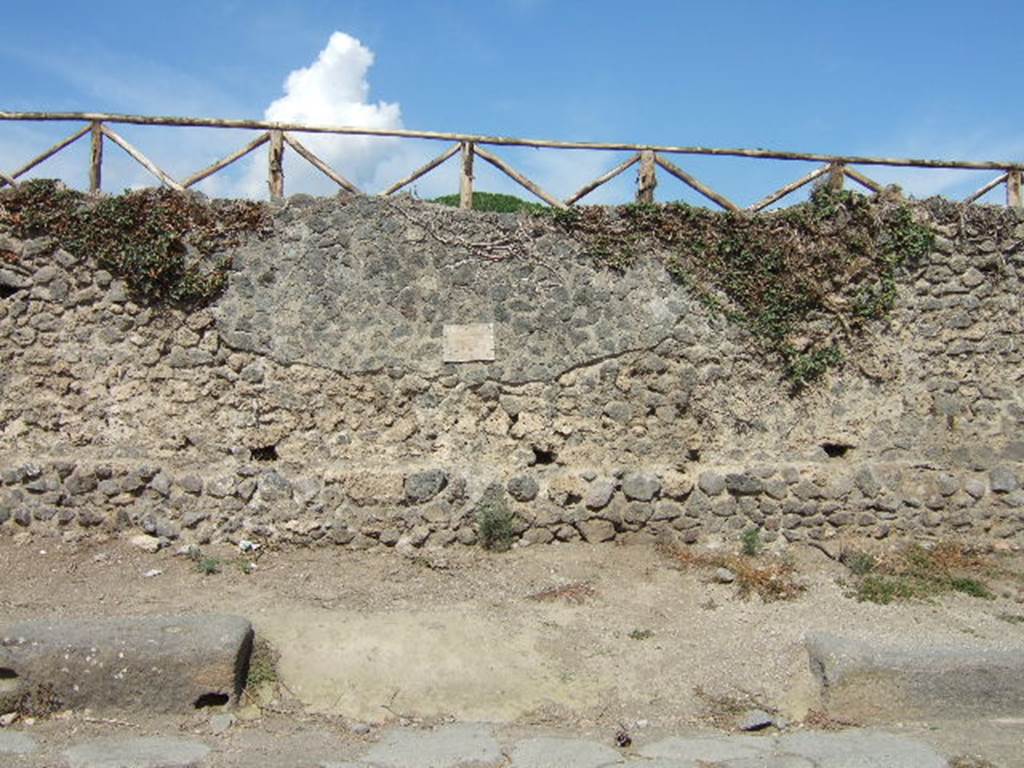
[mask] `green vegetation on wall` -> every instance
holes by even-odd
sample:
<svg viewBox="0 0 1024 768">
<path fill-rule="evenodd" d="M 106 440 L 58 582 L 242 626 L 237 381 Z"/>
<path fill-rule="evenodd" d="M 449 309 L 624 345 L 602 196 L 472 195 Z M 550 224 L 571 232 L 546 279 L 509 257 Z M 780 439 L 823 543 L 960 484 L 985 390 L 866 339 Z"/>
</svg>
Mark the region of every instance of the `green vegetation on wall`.
<svg viewBox="0 0 1024 768">
<path fill-rule="evenodd" d="M 491 212 L 507 213 L 530 212 L 540 212 L 548 209 L 546 205 L 521 199 L 515 196 L 506 194 L 482 192 L 473 191 L 473 210 Z M 460 197 L 457 193 L 436 198 L 431 202 L 453 207 L 458 207 L 460 203 Z"/>
<path fill-rule="evenodd" d="M 842 360 L 844 347 L 868 320 L 883 317 L 894 304 L 899 270 L 918 261 L 931 249 L 934 237 L 930 229 L 916 220 L 906 203 L 883 196 L 876 198 L 823 188 L 816 190 L 808 203 L 769 213 L 717 212 L 681 204 L 590 207 L 550 213 L 555 224 L 581 242 L 585 252 L 603 267 L 619 271 L 627 269 L 641 252 L 666 254 L 663 264 L 672 277 L 692 290 L 707 306 L 747 328 L 760 345 L 781 362 L 785 376 L 798 391 Z"/>
<path fill-rule="evenodd" d="M 227 252 L 250 233 L 262 234 L 268 231 L 269 217 L 263 204 L 247 201 L 204 201 L 196 195 L 160 189 L 130 191 L 120 195 L 95 198 L 67 189 L 54 180 L 29 181 L 3 193 L 0 209 L 0 231 L 6 230 L 20 238 L 53 237 L 59 247 L 75 254 L 91 254 L 98 266 L 124 279 L 133 296 L 144 303 L 196 306 L 210 302 L 223 291 L 230 262 Z"/>
</svg>

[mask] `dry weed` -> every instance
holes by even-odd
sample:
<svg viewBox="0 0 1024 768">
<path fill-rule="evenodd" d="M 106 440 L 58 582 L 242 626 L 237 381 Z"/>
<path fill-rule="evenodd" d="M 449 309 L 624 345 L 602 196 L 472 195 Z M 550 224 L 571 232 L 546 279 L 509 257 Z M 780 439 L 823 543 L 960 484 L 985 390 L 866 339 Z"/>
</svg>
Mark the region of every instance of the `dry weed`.
<svg viewBox="0 0 1024 768">
<path fill-rule="evenodd" d="M 578 605 L 595 596 L 596 592 L 592 585 L 588 582 L 579 581 L 548 588 L 532 594 L 528 595 L 528 599 L 541 602 L 548 602 L 561 601 Z"/>
<path fill-rule="evenodd" d="M 754 556 L 704 551 L 676 546 L 666 548 L 665 553 L 686 570 L 707 570 L 726 568 L 735 574 L 739 594 L 744 598 L 756 593 L 765 602 L 794 599 L 806 588 L 796 580 L 796 568 L 786 559 L 768 555 Z"/>
</svg>

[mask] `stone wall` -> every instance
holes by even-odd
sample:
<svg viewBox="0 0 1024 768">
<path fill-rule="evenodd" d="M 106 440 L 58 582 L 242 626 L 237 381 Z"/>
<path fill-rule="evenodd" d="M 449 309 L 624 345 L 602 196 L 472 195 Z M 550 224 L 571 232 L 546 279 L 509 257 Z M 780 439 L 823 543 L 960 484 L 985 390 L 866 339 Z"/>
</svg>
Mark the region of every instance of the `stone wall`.
<svg viewBox="0 0 1024 768">
<path fill-rule="evenodd" d="M 210 308 L 188 312 L 137 305 L 121 280 L 45 239 L 21 241 L 0 234 L 0 534 L 53 529 L 72 539 L 101 531 L 148 532 L 163 542 L 270 539 L 350 546 L 477 543 L 479 501 L 486 494 L 512 510 L 522 542 L 636 540 L 671 536 L 690 542 L 760 526 L 768 540 L 851 535 L 967 536 L 1021 543 L 1024 518 L 1021 272 L 1024 265 L 1024 217 L 1015 211 L 934 201 L 914 206 L 940 233 L 928 262 L 901 278 L 896 309 L 854 340 L 843 366 L 803 393 L 792 395 L 776 364 L 739 328 L 695 299 L 650 253 L 624 273 L 602 268 L 554 225 L 539 218 L 454 211 L 408 200 L 294 198 L 273 211 L 273 236 L 237 247 L 228 289 Z M 493 323 L 494 361 L 445 363 L 445 326 Z"/>
</svg>

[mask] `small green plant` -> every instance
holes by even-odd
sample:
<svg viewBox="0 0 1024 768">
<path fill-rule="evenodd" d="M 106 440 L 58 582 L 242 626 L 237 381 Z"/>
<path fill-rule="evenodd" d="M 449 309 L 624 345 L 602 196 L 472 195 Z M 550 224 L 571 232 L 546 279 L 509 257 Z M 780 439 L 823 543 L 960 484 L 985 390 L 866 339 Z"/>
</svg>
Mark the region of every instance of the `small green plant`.
<svg viewBox="0 0 1024 768">
<path fill-rule="evenodd" d="M 587 254 L 601 267 L 619 273 L 623 273 L 636 264 L 637 258 L 635 252 L 626 244 L 613 244 L 607 241 L 598 241 Z"/>
<path fill-rule="evenodd" d="M 988 565 L 956 543 L 940 543 L 929 548 L 916 544 L 905 545 L 885 556 L 878 557 L 858 551 L 843 553 L 842 561 L 856 578 L 853 593 L 858 600 L 886 604 L 898 599 L 921 599 L 934 597 L 946 593 L 957 592 L 981 599 L 990 599 L 994 597 L 990 589 L 976 574 L 988 572 Z"/>
<path fill-rule="evenodd" d="M 277 665 L 278 655 L 274 650 L 265 640 L 257 639 L 254 643 L 244 688 L 247 691 L 254 691 L 265 684 L 275 684 L 278 680 Z"/>
<path fill-rule="evenodd" d="M 918 595 L 912 584 L 901 578 L 873 574 L 869 574 L 860 580 L 855 593 L 859 602 L 871 602 L 883 605 L 890 604 L 895 599 L 908 599 Z"/>
<path fill-rule="evenodd" d="M 741 536 L 742 550 L 743 554 L 749 557 L 754 557 L 758 555 L 762 548 L 760 529 L 756 528 L 748 528 Z"/>
<path fill-rule="evenodd" d="M 512 195 L 505 194 L 474 191 L 472 210 L 503 213 L 534 212 L 547 211 L 548 207 L 542 204 L 525 200 Z M 460 204 L 460 195 L 454 194 L 435 198 L 432 202 L 457 208 Z"/>
<path fill-rule="evenodd" d="M 549 215 L 554 222 L 566 229 L 571 229 L 579 223 L 581 219 L 581 210 L 576 207 L 559 208 L 549 207 L 536 212 Z"/>
<path fill-rule="evenodd" d="M 649 639 L 654 636 L 654 632 L 649 629 L 633 629 L 628 633 L 628 637 L 634 640 L 641 641 Z"/>
<path fill-rule="evenodd" d="M 847 553 L 843 553 L 842 561 L 850 570 L 855 576 L 863 576 L 873 571 L 876 565 L 876 558 L 869 553 L 858 550 L 854 550 Z"/>
<path fill-rule="evenodd" d="M 955 591 L 974 597 L 984 599 L 994 599 L 994 596 L 987 586 L 977 579 L 969 577 L 951 577 L 949 583 L 950 588 Z"/>
<path fill-rule="evenodd" d="M 221 573 L 222 567 L 221 560 L 215 557 L 203 556 L 196 562 L 196 569 L 205 576 L 214 575 Z"/>
<path fill-rule="evenodd" d="M 495 551 L 505 551 L 510 548 L 515 536 L 515 517 L 508 506 L 504 490 L 500 484 L 494 484 L 485 489 L 475 510 L 475 514 L 480 542 L 484 548 Z"/>
<path fill-rule="evenodd" d="M 842 353 L 834 346 L 830 345 L 826 347 L 813 349 L 807 352 L 796 353 L 788 346 L 782 347 L 782 355 L 785 365 L 784 372 L 795 390 L 799 390 L 816 380 L 822 377 L 827 370 L 839 364 L 842 359 Z"/>
</svg>

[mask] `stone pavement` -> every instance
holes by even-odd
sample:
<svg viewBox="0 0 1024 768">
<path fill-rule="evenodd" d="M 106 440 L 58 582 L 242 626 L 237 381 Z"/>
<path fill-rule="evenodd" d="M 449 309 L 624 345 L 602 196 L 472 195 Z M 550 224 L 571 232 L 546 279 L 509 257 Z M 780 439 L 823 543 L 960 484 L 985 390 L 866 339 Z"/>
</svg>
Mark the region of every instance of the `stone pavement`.
<svg viewBox="0 0 1024 768">
<path fill-rule="evenodd" d="M 621 750 L 593 739 L 545 735 L 503 737 L 497 727 L 484 724 L 454 724 L 430 730 L 395 728 L 384 731 L 376 743 L 348 745 L 338 755 L 288 752 L 278 755 L 234 753 L 229 761 L 215 749 L 199 741 L 173 737 L 108 737 L 54 749 L 23 733 L 0 729 L 0 766 L 14 768 L 217 768 L 224 765 L 275 766 L 302 768 L 552 768 L 828 768 L 949 768 L 949 761 L 923 742 L 878 730 L 853 729 L 835 732 L 798 730 L 760 735 L 726 735 L 708 732 L 653 739 Z"/>
</svg>

